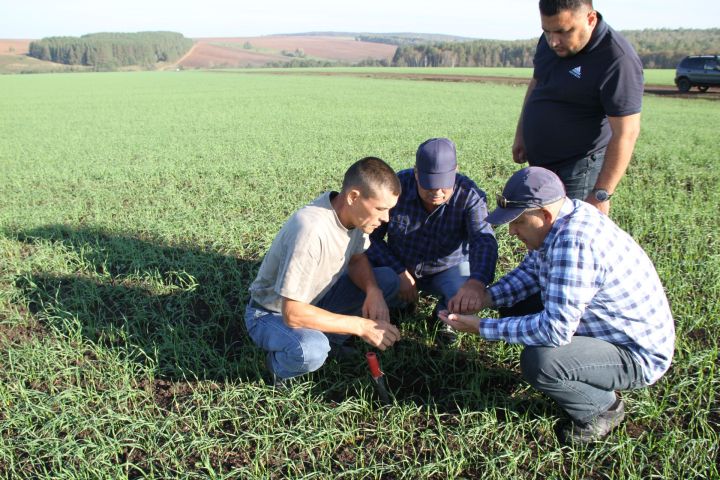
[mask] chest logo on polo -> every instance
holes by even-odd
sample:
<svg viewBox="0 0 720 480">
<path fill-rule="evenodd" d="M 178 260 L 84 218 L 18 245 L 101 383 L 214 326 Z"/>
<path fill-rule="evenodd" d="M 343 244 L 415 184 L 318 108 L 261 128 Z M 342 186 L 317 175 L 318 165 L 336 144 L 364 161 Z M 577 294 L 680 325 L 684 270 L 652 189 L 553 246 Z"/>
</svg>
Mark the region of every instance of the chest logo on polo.
<svg viewBox="0 0 720 480">
<path fill-rule="evenodd" d="M 581 66 L 578 66 L 568 71 L 570 72 L 567 72 L 576 78 L 580 79 L 581 77 Z"/>
</svg>

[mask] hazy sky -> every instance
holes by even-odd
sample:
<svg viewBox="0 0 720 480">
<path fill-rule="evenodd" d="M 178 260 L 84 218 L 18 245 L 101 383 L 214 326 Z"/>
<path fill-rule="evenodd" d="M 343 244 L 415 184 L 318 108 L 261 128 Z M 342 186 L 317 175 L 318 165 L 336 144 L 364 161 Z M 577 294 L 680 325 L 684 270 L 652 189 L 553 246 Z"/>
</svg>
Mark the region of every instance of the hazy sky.
<svg viewBox="0 0 720 480">
<path fill-rule="evenodd" d="M 416 0 L 369 0 L 349 2 L 340 0 L 223 0 L 28 0 L 17 2 L 5 0 L 0 15 L 0 38 L 40 38 L 46 36 L 69 35 L 75 36 L 102 31 L 131 32 L 149 30 L 168 30 L 180 32 L 189 37 L 232 36 L 248 36 L 315 31 L 398 32 L 438 33 L 480 38 L 501 39 L 523 39 L 537 36 L 540 31 L 536 0 L 446 0 L 442 1 Z M 604 15 L 610 25 L 617 29 L 669 28 L 720 28 L 720 0 L 594 0 L 594 7 Z"/>
</svg>

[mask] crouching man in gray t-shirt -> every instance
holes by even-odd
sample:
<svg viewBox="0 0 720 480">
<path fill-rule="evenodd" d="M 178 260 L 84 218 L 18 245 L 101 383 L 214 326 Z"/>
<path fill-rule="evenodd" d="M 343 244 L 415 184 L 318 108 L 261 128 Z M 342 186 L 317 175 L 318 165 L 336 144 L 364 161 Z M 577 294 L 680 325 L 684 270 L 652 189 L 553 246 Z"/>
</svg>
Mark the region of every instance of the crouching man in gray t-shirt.
<svg viewBox="0 0 720 480">
<path fill-rule="evenodd" d="M 275 238 L 261 265 L 257 276 L 250 288 L 251 299 L 246 310 L 245 320 L 248 332 L 253 341 L 267 352 L 266 362 L 274 384 L 279 385 L 286 379 L 317 370 L 322 366 L 331 351 L 339 351 L 350 335 L 358 336 L 371 345 L 385 351 L 401 337 L 398 329 L 389 322 L 389 311 L 386 301 L 394 298 L 399 288 L 398 278 L 393 270 L 385 267 L 373 269 L 364 253 L 369 245 L 369 234 L 388 219 L 390 209 L 397 203 L 401 187 L 395 172 L 382 160 L 370 156 L 354 163 L 345 174 L 341 192 L 326 192 L 290 217 Z"/>
</svg>

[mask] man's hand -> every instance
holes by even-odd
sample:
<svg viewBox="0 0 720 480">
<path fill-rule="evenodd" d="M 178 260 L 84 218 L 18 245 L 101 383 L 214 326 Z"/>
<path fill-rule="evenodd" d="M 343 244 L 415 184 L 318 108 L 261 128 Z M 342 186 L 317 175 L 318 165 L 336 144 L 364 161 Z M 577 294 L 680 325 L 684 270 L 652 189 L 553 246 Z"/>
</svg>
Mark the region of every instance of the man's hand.
<svg viewBox="0 0 720 480">
<path fill-rule="evenodd" d="M 606 215 L 609 215 L 610 205 L 610 200 L 602 201 L 604 202 L 599 202 L 595 197 L 594 193 L 592 191 L 585 199 L 584 201 L 596 207 L 600 211 Z"/>
<path fill-rule="evenodd" d="M 372 320 L 383 322 L 389 322 L 390 318 L 389 311 L 382 292 L 378 287 L 369 289 L 366 293 L 366 297 L 362 307 L 362 313 L 363 317 Z"/>
<path fill-rule="evenodd" d="M 526 154 L 524 141 L 521 135 L 516 135 L 514 142 L 512 146 L 512 153 L 513 159 L 516 163 L 521 164 L 527 162 L 527 158 Z"/>
<path fill-rule="evenodd" d="M 388 322 L 365 319 L 361 319 L 362 323 L 360 329 L 359 336 L 366 342 L 371 345 L 384 351 L 389 347 L 393 345 L 396 341 L 400 339 L 400 332 L 395 326 Z"/>
<path fill-rule="evenodd" d="M 462 315 L 448 312 L 447 310 L 443 310 L 438 313 L 439 318 L 445 323 L 458 331 L 470 333 L 479 333 L 480 318 L 473 315 Z"/>
<path fill-rule="evenodd" d="M 485 290 L 485 285 L 480 281 L 473 279 L 468 279 L 465 283 L 451 299 L 448 303 L 448 310 L 453 313 L 460 313 L 462 314 L 475 313 L 489 305 L 484 305 Z"/>
<path fill-rule="evenodd" d="M 418 299 L 418 293 L 416 285 L 416 281 L 414 277 L 406 270 L 399 274 L 400 286 L 398 296 L 403 302 L 410 304 L 416 303 Z"/>
</svg>

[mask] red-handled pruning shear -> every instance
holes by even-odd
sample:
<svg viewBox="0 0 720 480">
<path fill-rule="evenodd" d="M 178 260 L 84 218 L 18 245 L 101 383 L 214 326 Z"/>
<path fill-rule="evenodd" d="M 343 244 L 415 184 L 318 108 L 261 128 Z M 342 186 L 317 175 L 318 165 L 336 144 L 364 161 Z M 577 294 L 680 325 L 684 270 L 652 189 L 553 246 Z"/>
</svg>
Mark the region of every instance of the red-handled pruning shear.
<svg viewBox="0 0 720 480">
<path fill-rule="evenodd" d="M 387 405 L 390 404 L 390 400 L 384 377 L 384 373 L 380 370 L 379 360 L 375 352 L 366 352 L 366 358 L 371 375 L 375 383 L 378 394 L 382 403 Z"/>
</svg>

